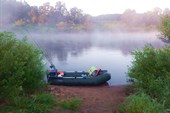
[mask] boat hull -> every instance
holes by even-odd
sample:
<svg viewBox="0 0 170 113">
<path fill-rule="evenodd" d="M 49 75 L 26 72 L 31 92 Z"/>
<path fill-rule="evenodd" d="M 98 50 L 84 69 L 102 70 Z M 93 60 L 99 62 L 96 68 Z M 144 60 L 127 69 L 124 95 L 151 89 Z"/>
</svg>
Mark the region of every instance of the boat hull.
<svg viewBox="0 0 170 113">
<path fill-rule="evenodd" d="M 100 85 L 106 83 L 109 79 L 110 81 L 111 77 L 110 72 L 109 74 L 106 70 L 102 70 L 104 71 L 101 71 L 101 74 L 95 77 L 88 76 L 84 77 L 82 77 L 82 73 L 83 74 L 87 75 L 87 71 L 86 73 L 84 72 L 63 72 L 65 73 L 63 77 L 59 77 L 48 75 L 47 76 L 48 83 L 54 85 L 60 85 L 75 86 L 91 86 Z"/>
</svg>

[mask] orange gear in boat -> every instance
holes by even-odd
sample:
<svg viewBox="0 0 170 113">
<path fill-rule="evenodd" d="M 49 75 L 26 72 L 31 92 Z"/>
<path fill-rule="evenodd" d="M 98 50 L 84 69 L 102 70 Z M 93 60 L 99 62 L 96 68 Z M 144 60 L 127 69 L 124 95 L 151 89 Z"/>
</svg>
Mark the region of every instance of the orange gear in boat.
<svg viewBox="0 0 170 113">
<path fill-rule="evenodd" d="M 64 75 L 64 72 L 60 71 L 62 72 L 57 72 L 58 75 Z"/>
</svg>

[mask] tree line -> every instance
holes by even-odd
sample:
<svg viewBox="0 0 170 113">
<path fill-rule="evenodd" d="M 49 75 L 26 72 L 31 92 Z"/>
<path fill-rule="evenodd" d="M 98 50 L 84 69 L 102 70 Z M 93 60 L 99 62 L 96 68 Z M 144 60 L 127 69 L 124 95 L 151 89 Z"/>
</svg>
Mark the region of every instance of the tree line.
<svg viewBox="0 0 170 113">
<path fill-rule="evenodd" d="M 108 29 L 106 28 L 113 30 L 113 29 L 116 30 L 116 29 L 119 30 L 138 30 L 158 30 L 160 26 L 162 19 L 165 15 L 170 15 L 170 9 L 168 8 L 167 8 L 163 10 L 157 7 L 152 10 L 153 11 L 149 11 L 142 13 L 137 13 L 135 10 L 131 9 L 126 9 L 123 14 L 115 14 L 101 15 L 97 17 L 92 17 L 95 19 L 93 19 L 94 21 L 93 22 L 98 24 L 102 30 L 101 24 L 105 25 L 103 29 Z"/>
<path fill-rule="evenodd" d="M 82 24 L 87 23 L 89 15 L 88 14 L 84 14 L 82 10 L 77 8 L 78 7 L 74 7 L 69 10 L 68 11 L 64 3 L 60 1 L 56 2 L 55 6 L 51 6 L 49 2 L 45 3 L 41 6 L 39 7 L 35 6 L 31 6 L 26 2 L 21 2 L 14 0 L 0 0 L 1 4 L 0 6 L 1 12 L 1 21 L 0 19 L 1 26 L 8 24 L 14 24 L 18 26 L 27 25 L 25 24 L 40 25 L 54 25 L 61 28 L 67 25 L 67 26 L 69 25 Z"/>
<path fill-rule="evenodd" d="M 144 13 L 138 13 L 134 10 L 133 9 L 129 9 L 125 10 L 123 14 L 118 14 L 102 15 L 94 17 L 88 14 L 83 13 L 83 10 L 80 9 L 76 7 L 74 7 L 69 10 L 66 7 L 65 3 L 64 3 L 60 1 L 56 2 L 55 6 L 51 6 L 49 2 L 45 3 L 39 7 L 35 6 L 30 6 L 27 2 L 23 1 L 24 2 L 13 0 L 0 0 L 1 3 L 0 8 L 0 13 L 1 17 L 0 22 L 0 26 L 12 25 L 19 26 L 29 25 L 52 26 L 58 29 L 66 31 L 69 30 L 92 30 L 96 29 L 101 30 L 105 30 L 126 29 L 136 29 L 140 28 L 157 29 L 157 27 L 160 23 L 161 17 L 163 15 L 170 14 L 170 9 L 167 8 L 163 10 L 159 8 L 158 7 L 153 9 L 152 11 L 148 11 Z"/>
</svg>

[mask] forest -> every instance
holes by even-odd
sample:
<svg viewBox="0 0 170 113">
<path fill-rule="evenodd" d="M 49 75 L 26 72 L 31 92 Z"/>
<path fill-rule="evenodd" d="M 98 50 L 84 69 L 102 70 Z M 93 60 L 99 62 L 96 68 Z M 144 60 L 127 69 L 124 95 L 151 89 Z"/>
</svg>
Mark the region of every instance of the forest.
<svg viewBox="0 0 170 113">
<path fill-rule="evenodd" d="M 80 9 L 76 7 L 69 9 L 66 8 L 66 4 L 60 1 L 56 2 L 55 6 L 51 6 L 49 2 L 45 3 L 38 7 L 36 6 L 30 6 L 27 2 L 23 1 L 9 0 L 0 0 L 1 3 L 0 8 L 1 9 L 0 13 L 1 17 L 0 22 L 0 27 L 3 28 L 11 26 L 16 27 L 35 27 L 42 28 L 43 25 L 43 27 L 54 28 L 53 30 L 58 31 L 68 32 L 73 31 L 92 31 L 96 30 L 103 31 L 128 31 L 147 30 L 145 31 L 151 30 L 155 30 L 159 27 L 161 15 L 163 15 L 170 14 L 170 9 L 168 8 L 167 8 L 163 10 L 158 7 L 154 8 L 152 11 L 148 11 L 144 13 L 138 13 L 133 9 L 126 9 L 123 14 L 110 14 L 95 16 L 91 16 L 91 15 L 84 12 Z"/>
</svg>

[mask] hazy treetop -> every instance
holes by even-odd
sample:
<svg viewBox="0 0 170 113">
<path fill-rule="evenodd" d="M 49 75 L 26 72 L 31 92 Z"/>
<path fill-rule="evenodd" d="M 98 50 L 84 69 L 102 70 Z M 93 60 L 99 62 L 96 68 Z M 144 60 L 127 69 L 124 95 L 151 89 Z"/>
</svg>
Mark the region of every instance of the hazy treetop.
<svg viewBox="0 0 170 113">
<path fill-rule="evenodd" d="M 145 12 L 149 10 L 151 10 L 156 7 L 160 7 L 162 9 L 168 8 L 169 6 L 168 4 L 170 3 L 169 0 L 106 0 L 108 1 L 102 0 L 62 0 L 65 4 L 66 2 L 66 7 L 69 9 L 73 7 L 77 7 L 81 9 L 85 12 L 93 16 L 95 16 L 105 14 L 113 14 L 118 13 L 120 14 L 124 12 L 124 10 L 129 9 L 135 9 L 137 13 L 141 13 Z M 46 2 L 50 2 L 50 4 L 54 6 L 57 1 L 60 1 L 58 0 L 24 0 L 31 5 L 35 5 L 39 6 Z"/>
</svg>

